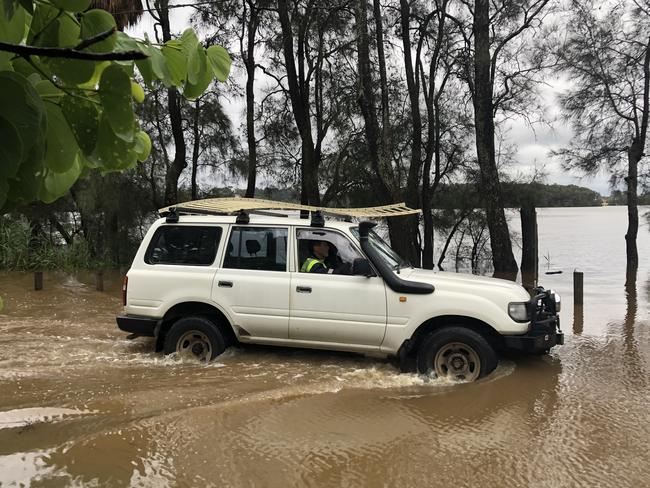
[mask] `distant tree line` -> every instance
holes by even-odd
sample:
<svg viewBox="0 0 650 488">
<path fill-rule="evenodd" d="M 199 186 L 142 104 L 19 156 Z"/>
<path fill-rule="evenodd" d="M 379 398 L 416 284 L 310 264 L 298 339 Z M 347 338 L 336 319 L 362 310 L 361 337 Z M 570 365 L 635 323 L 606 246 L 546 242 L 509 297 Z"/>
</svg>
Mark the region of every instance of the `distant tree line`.
<svg viewBox="0 0 650 488">
<path fill-rule="evenodd" d="M 537 207 L 577 207 L 600 206 L 603 200 L 600 194 L 590 189 L 573 185 L 504 182 L 502 185 L 503 189 L 503 200 L 506 208 L 519 208 L 531 201 Z M 463 208 L 468 200 L 473 202 L 480 209 L 480 201 L 473 186 L 466 184 L 446 184 L 441 186 L 434 200 L 434 208 L 455 209 Z"/>
</svg>

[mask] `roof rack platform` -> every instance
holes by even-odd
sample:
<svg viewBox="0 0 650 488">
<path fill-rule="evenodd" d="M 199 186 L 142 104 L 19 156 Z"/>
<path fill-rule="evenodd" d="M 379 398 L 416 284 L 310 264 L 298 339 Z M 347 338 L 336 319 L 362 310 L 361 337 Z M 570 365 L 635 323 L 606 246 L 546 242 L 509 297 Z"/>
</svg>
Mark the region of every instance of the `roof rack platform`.
<svg viewBox="0 0 650 488">
<path fill-rule="evenodd" d="M 325 214 L 342 217 L 373 218 L 393 217 L 420 214 L 422 210 L 409 208 L 403 203 L 399 203 L 375 207 L 353 208 L 343 208 L 323 207 L 306 205 L 253 198 L 231 197 L 224 198 L 212 198 L 185 202 L 159 209 L 159 215 L 165 216 L 171 213 L 186 214 L 230 215 L 245 211 L 281 210 L 319 212 Z"/>
</svg>

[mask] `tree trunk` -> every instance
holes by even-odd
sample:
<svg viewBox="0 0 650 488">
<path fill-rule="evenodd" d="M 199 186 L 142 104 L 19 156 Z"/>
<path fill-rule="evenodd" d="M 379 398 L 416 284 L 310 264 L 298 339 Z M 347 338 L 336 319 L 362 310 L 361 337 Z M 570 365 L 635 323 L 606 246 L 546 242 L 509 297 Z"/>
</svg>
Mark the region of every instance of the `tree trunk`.
<svg viewBox="0 0 650 488">
<path fill-rule="evenodd" d="M 638 208 L 638 197 L 637 193 L 638 181 L 638 163 L 642 156 L 643 148 L 639 146 L 638 140 L 635 140 L 628 151 L 628 175 L 626 179 L 627 183 L 627 198 L 628 228 L 625 236 L 626 244 L 627 268 L 627 276 L 633 276 L 638 266 L 639 260 L 636 242 L 637 238 L 639 221 Z"/>
<path fill-rule="evenodd" d="M 248 2 L 251 10 L 247 30 L 247 50 L 244 57 L 243 56 L 247 74 L 246 87 L 246 119 L 247 133 L 248 155 L 248 174 L 247 187 L 245 196 L 249 198 L 253 198 L 255 194 L 257 167 L 257 158 L 254 119 L 254 110 L 255 98 L 254 94 L 255 64 L 254 50 L 255 44 L 255 36 L 257 31 L 259 20 L 258 11 L 252 2 Z"/>
<path fill-rule="evenodd" d="M 625 236 L 626 242 L 627 267 L 626 282 L 629 286 L 632 279 L 636 280 L 636 272 L 638 268 L 638 253 L 636 243 L 639 222 L 638 211 L 638 165 L 644 153 L 650 114 L 650 38 L 645 46 L 644 67 L 644 86 L 642 112 L 640 128 L 628 150 L 627 202 L 628 218 L 628 229 Z"/>
<path fill-rule="evenodd" d="M 476 0 L 474 15 L 474 26 L 475 44 L 474 67 L 475 71 L 473 100 L 475 116 L 477 154 L 480 171 L 479 191 L 486 209 L 486 214 L 490 237 L 494 269 L 496 273 L 516 273 L 518 268 L 513 255 L 510 237 L 502 201 L 501 190 L 495 156 L 493 108 L 493 81 L 490 77 L 489 0 Z"/>
<path fill-rule="evenodd" d="M 422 123 L 419 104 L 419 85 L 414 70 L 411 52 L 412 48 L 410 37 L 410 7 L 407 0 L 400 0 L 401 29 L 407 84 L 409 94 L 412 128 L 411 158 L 407 180 L 405 195 L 406 205 L 412 208 L 420 208 L 419 193 L 419 186 L 422 164 Z M 421 266 L 421 249 L 418 242 L 419 230 L 419 219 L 415 216 L 404 217 L 406 230 L 404 247 L 407 260 L 417 267 Z"/>
<path fill-rule="evenodd" d="M 309 109 L 310 105 L 309 96 L 309 84 L 305 81 L 304 66 L 304 37 L 307 33 L 303 25 L 299 30 L 297 43 L 298 47 L 297 57 L 298 71 L 296 71 L 296 62 L 294 54 L 294 40 L 291 22 L 288 12 L 287 0 L 278 0 L 278 10 L 282 33 L 282 40 L 288 86 L 293 115 L 301 138 L 301 171 L 302 177 L 301 204 L 320 205 L 320 196 L 318 188 L 318 173 L 319 161 L 316 160 Z"/>
<path fill-rule="evenodd" d="M 197 177 L 198 169 L 198 165 L 200 150 L 200 128 L 199 124 L 200 120 L 200 99 L 195 100 L 195 107 L 193 125 L 193 137 L 192 160 L 191 189 L 191 199 L 195 201 L 198 197 Z"/>
<path fill-rule="evenodd" d="M 371 184 L 379 204 L 387 204 L 392 203 L 392 192 L 385 180 L 379 153 L 379 127 L 373 94 L 373 83 L 370 64 L 370 54 L 366 5 L 365 0 L 358 0 L 355 6 L 355 11 L 357 35 L 358 66 L 359 78 L 359 91 L 358 100 L 364 121 L 364 128 L 370 162 Z"/>
<path fill-rule="evenodd" d="M 178 202 L 178 181 L 183 170 L 187 167 L 186 152 L 186 145 L 182 126 L 181 101 L 179 94 L 175 88 L 168 88 L 168 109 L 170 117 L 172 133 L 174 141 L 175 151 L 174 158 L 166 172 L 165 183 L 165 190 L 164 201 L 165 205 L 171 205 Z M 164 42 L 171 40 L 171 34 L 169 20 L 168 0 L 159 0 L 156 4 Z"/>
<path fill-rule="evenodd" d="M 446 256 L 447 251 L 454 235 L 461 224 L 471 213 L 471 211 L 466 213 L 462 213 L 459 219 L 454 225 L 451 230 L 447 238 L 443 248 L 440 255 L 438 262 L 438 266 L 441 271 L 443 270 L 442 264 Z M 456 262 L 458 258 L 458 251 L 462 242 L 462 237 L 461 239 L 461 243 L 459 243 L 456 252 Z M 457 261 L 456 263 L 456 271 L 457 269 Z"/>
<path fill-rule="evenodd" d="M 537 280 L 538 272 L 538 238 L 536 212 L 534 204 L 525 204 L 520 210 L 522 233 L 522 253 L 521 268 L 524 283 L 533 283 Z"/>
</svg>

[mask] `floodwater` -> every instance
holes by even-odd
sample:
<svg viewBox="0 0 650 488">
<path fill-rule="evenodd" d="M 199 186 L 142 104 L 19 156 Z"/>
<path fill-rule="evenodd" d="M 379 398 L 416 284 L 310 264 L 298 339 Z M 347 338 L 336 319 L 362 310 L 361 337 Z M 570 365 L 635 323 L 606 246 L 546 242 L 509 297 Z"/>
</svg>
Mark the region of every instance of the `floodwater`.
<svg viewBox="0 0 650 488">
<path fill-rule="evenodd" d="M 154 353 L 151 339 L 128 340 L 115 326 L 114 316 L 121 310 L 118 273 L 108 276 L 105 292 L 95 292 L 92 275 L 45 274 L 45 291 L 33 292 L 31 275 L 0 272 L 0 293 L 5 299 L 5 310 L 0 313 L 0 486 L 210 486 L 245 487 L 334 486 L 338 487 L 449 486 L 549 487 L 600 486 L 637 487 L 650 485 L 650 285 L 650 233 L 646 223 L 639 231 L 641 263 L 636 286 L 624 288 L 624 257 L 625 208 L 539 209 L 541 283 L 562 293 L 564 301 L 562 316 L 567 345 L 553 349 L 549 356 L 504 359 L 494 374 L 473 384 L 456 384 L 399 373 L 390 362 L 346 354 L 266 348 L 234 348 L 209 365 L 186 363 Z M 585 305 L 574 313 L 571 294 L 572 272 L 577 268 L 585 273 Z M 546 270 L 563 274 L 543 275 Z"/>
</svg>

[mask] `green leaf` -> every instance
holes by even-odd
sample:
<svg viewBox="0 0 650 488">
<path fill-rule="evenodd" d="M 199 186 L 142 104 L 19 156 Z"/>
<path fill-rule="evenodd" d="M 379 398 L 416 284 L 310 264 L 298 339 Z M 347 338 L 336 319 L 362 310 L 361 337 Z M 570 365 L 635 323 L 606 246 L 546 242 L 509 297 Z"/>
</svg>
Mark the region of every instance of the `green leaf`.
<svg viewBox="0 0 650 488">
<path fill-rule="evenodd" d="M 37 3 L 35 7 L 28 37 L 28 44 L 39 46 L 56 46 L 58 42 L 58 23 L 55 27 L 53 20 L 59 16 L 59 10 L 46 3 Z M 44 40 L 49 33 L 52 38 L 55 34 L 57 39 Z"/>
<path fill-rule="evenodd" d="M 183 95 L 188 99 L 192 100 L 202 95 L 213 79 L 213 75 L 212 71 L 208 65 L 208 60 L 204 48 L 199 44 L 196 49 L 196 57 L 199 68 L 196 78 L 196 83 L 190 83 L 189 78 L 184 87 Z"/>
<path fill-rule="evenodd" d="M 52 72 L 54 74 L 63 80 L 65 83 L 73 85 L 79 85 L 88 82 L 94 74 L 97 63 L 92 61 L 61 58 L 52 58 L 47 61 L 47 65 Z"/>
<path fill-rule="evenodd" d="M 51 203 L 66 194 L 79 177 L 82 171 L 82 166 L 79 157 L 75 157 L 71 166 L 66 172 L 60 173 L 52 171 L 47 171 L 39 196 L 40 199 L 46 203 Z"/>
<path fill-rule="evenodd" d="M 103 10 L 97 9 L 93 9 L 83 14 L 81 20 L 81 37 L 85 40 L 105 32 L 116 27 L 116 22 L 111 14 Z M 97 53 L 103 53 L 112 52 L 116 44 L 116 34 L 114 33 L 106 39 L 100 42 L 91 45 L 85 50 Z"/>
<path fill-rule="evenodd" d="M 33 148 L 32 152 L 27 158 L 26 162 L 22 164 L 16 177 L 8 180 L 9 185 L 8 198 L 9 202 L 22 203 L 29 203 L 37 199 L 43 183 L 44 172 L 43 163 L 43 154 L 44 142 L 39 142 L 37 147 Z"/>
<path fill-rule="evenodd" d="M 172 40 L 165 43 L 161 50 L 170 72 L 170 81 L 173 86 L 179 86 L 183 84 L 187 75 L 187 59 L 183 52 L 183 47 L 179 40 Z"/>
<path fill-rule="evenodd" d="M 30 152 L 33 151 L 39 140 L 43 140 L 45 111 L 41 97 L 29 81 L 19 73 L 5 71 L 0 73 L 0 107 L 2 107 L 2 116 L 7 123 L 3 125 L 5 137 L 0 139 L 4 145 L 9 144 L 10 137 L 18 137 L 20 141 L 11 143 L 14 153 L 19 145 L 23 148 L 22 155 L 18 165 L 24 163 Z M 15 170 L 8 170 L 3 174 L 15 173 Z M 8 124 L 12 126 L 13 130 L 8 128 Z"/>
<path fill-rule="evenodd" d="M 151 88 L 153 83 L 154 75 L 152 67 L 151 59 L 148 58 L 143 60 L 138 60 L 135 62 L 141 76 L 144 82 L 147 86 Z"/>
<path fill-rule="evenodd" d="M 65 173 L 72 167 L 79 151 L 79 147 L 71 130 L 59 106 L 52 103 L 47 103 L 46 108 L 48 121 L 47 142 L 47 147 L 45 159 L 45 166 L 51 170 L 58 173 Z"/>
<path fill-rule="evenodd" d="M 13 71 L 13 67 L 11 61 L 13 55 L 12 53 L 4 52 L 0 51 L 0 71 Z"/>
<path fill-rule="evenodd" d="M 47 80 L 41 80 L 33 84 L 36 90 L 42 98 L 55 101 L 59 101 L 62 96 L 63 98 L 64 92 L 55 86 L 51 81 Z"/>
<path fill-rule="evenodd" d="M 185 30 L 179 39 L 181 43 L 184 56 L 185 56 L 187 65 L 187 80 L 192 84 L 196 84 L 200 68 L 197 53 L 197 46 L 199 46 L 199 41 L 193 29 L 190 28 Z"/>
<path fill-rule="evenodd" d="M 226 49 L 221 46 L 216 45 L 208 47 L 207 52 L 208 58 L 212 69 L 215 76 L 219 81 L 224 82 L 227 80 L 231 66 L 231 59 Z"/>
<path fill-rule="evenodd" d="M 107 117 L 100 118 L 98 133 L 97 143 L 92 155 L 89 159 L 91 163 L 97 164 L 101 170 L 106 171 L 125 169 L 134 166 L 137 162 L 137 155 L 134 150 L 135 144 L 127 142 L 116 136 Z"/>
<path fill-rule="evenodd" d="M 0 115 L 0 141 L 3 141 L 0 145 L 0 179 L 14 176 L 17 172 L 25 156 L 23 142 L 17 129 L 11 121 Z"/>
<path fill-rule="evenodd" d="M 133 38 L 121 31 L 117 31 L 115 34 L 116 43 L 115 44 L 115 51 L 140 51 L 146 53 L 145 48 L 146 45 L 143 42 Z"/>
<path fill-rule="evenodd" d="M 131 91 L 131 82 L 129 77 L 119 65 L 112 65 L 105 69 L 100 80 L 99 87 L 99 95 L 104 112 L 115 134 L 126 141 L 129 142 L 133 141 L 135 122 L 132 104 Z"/>
<path fill-rule="evenodd" d="M 24 38 L 26 22 L 26 13 L 24 9 L 20 7 L 11 13 L 7 9 L 6 0 L 0 1 L 0 41 L 15 44 L 20 43 Z M 10 8 L 13 10 L 13 3 Z"/>
<path fill-rule="evenodd" d="M 103 72 L 107 67 L 111 65 L 110 61 L 95 62 L 95 66 L 93 74 L 90 79 L 83 83 L 78 86 L 81 89 L 95 90 L 100 80 L 101 76 Z"/>
<path fill-rule="evenodd" d="M 15 8 L 13 0 L 2 0 L 2 6 L 4 9 L 4 14 L 1 18 L 0 16 L 0 21 L 7 21 L 7 22 L 11 20 L 14 14 Z"/>
<path fill-rule="evenodd" d="M 173 84 L 172 77 L 169 67 L 165 58 L 160 50 L 156 48 L 151 48 L 150 60 L 151 60 L 152 71 L 156 78 L 162 80 L 165 85 L 169 87 Z"/>
<path fill-rule="evenodd" d="M 135 143 L 135 147 L 134 149 L 137 155 L 137 159 L 140 161 L 145 161 L 150 154 L 152 147 L 152 143 L 150 138 L 148 134 L 144 131 L 140 131 L 136 134 Z"/>
<path fill-rule="evenodd" d="M 131 93 L 134 100 L 138 103 L 143 103 L 145 98 L 145 94 L 143 88 L 137 83 L 133 81 L 131 81 Z"/>
<path fill-rule="evenodd" d="M 52 4 L 56 5 L 59 8 L 67 11 L 74 12 L 81 12 L 86 10 L 90 6 L 91 0 L 50 0 Z"/>
<path fill-rule="evenodd" d="M 78 23 L 70 17 L 63 16 L 56 20 L 58 27 L 58 47 L 73 47 L 79 44 L 80 40 L 80 27 Z"/>
<path fill-rule="evenodd" d="M 99 120 L 99 112 L 96 104 L 89 101 L 83 100 L 66 95 L 63 99 L 61 104 L 63 114 L 71 128 L 78 144 L 84 154 L 89 155 L 93 153 L 97 140 L 97 135 Z"/>
</svg>

